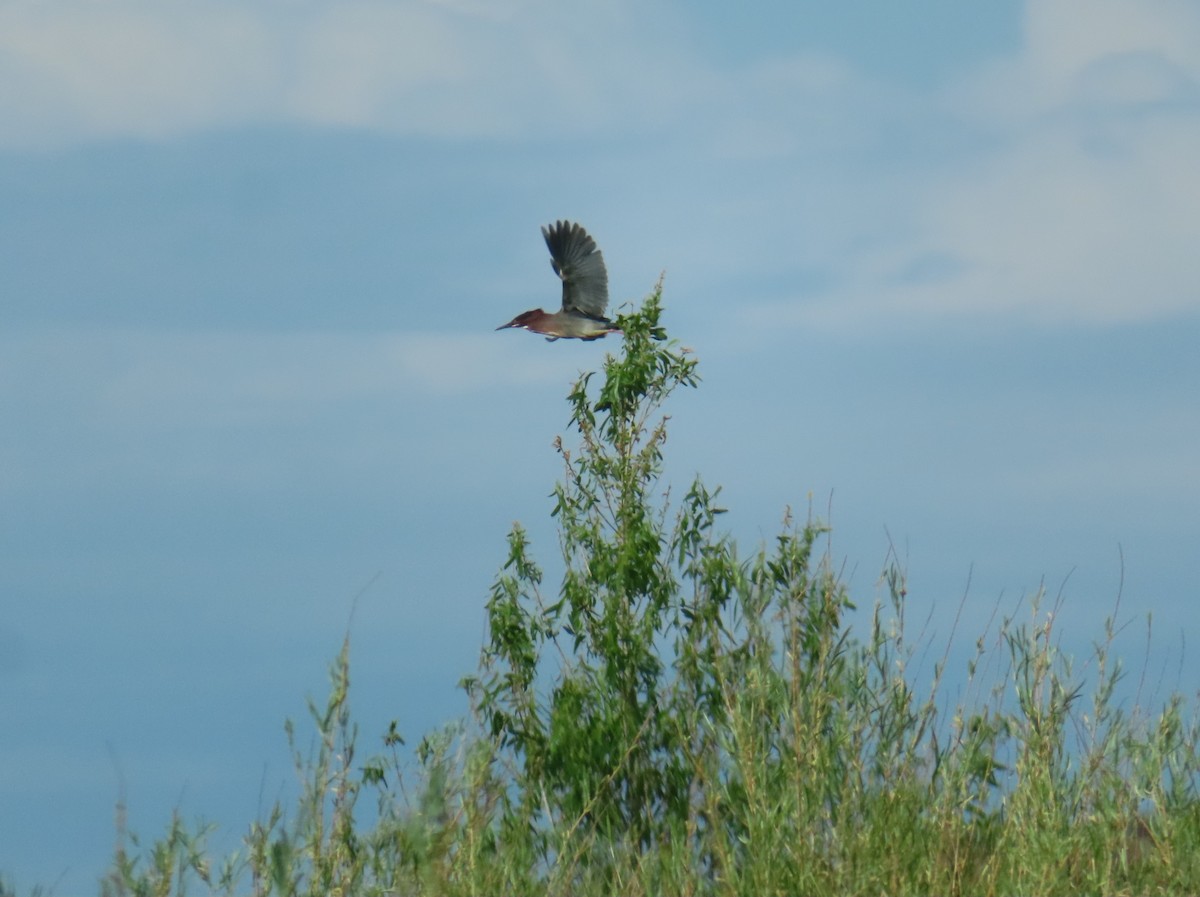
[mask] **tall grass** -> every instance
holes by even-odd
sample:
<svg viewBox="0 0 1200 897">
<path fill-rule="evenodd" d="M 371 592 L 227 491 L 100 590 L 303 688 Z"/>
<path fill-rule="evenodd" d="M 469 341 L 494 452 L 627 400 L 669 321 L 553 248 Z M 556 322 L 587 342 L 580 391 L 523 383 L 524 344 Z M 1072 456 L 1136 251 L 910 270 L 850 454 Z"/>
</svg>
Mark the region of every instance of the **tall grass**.
<svg viewBox="0 0 1200 897">
<path fill-rule="evenodd" d="M 675 389 L 699 384 L 694 357 L 661 337 L 657 289 L 638 312 L 625 316 L 622 354 L 606 359 L 602 377 L 582 376 L 568 396 L 577 445 L 558 444 L 565 467 L 554 504 L 565 575 L 548 587 L 523 528 L 515 525 L 487 606 L 488 632 L 478 671 L 462 680 L 471 711 L 462 725 L 425 736 L 411 765 L 400 757 L 396 732 L 384 733 L 382 752 L 361 759 L 349 705 L 349 640 L 331 667 L 331 695 L 309 713 L 318 736 L 313 754 L 296 756 L 302 797 L 250 825 L 238 854 L 213 860 L 205 848 L 206 833 L 172 819 L 165 834 L 143 849 L 124 836 L 101 890 L 105 895 L 244 894 L 498 894 L 1195 893 L 1200 890 L 1200 811 L 1195 703 L 1176 696 L 1154 711 L 1115 700 L 1121 673 L 1109 622 L 1081 666 L 1061 652 L 1044 594 L 1031 595 L 1021 618 L 1003 619 L 962 670 L 947 670 L 947 652 L 922 679 L 911 672 L 916 651 L 932 647 L 906 640 L 904 571 L 891 559 L 884 572 L 885 593 L 863 633 L 850 629 L 851 597 L 829 562 L 822 523 L 787 519 L 777 538 L 745 557 L 719 528 L 718 492 L 697 479 L 676 503 L 659 480 L 667 429 L 661 406 Z M 945 681 L 966 682 L 965 700 L 947 701 Z"/>
</svg>

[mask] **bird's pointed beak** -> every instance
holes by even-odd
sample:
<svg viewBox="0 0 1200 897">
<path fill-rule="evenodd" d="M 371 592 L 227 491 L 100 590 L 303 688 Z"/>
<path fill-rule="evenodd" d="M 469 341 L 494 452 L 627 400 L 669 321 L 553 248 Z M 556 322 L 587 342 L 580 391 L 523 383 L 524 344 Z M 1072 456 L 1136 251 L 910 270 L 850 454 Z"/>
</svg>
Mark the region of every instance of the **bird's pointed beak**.
<svg viewBox="0 0 1200 897">
<path fill-rule="evenodd" d="M 513 327 L 515 323 L 511 322 L 506 323 L 496 328 L 496 331 Z"/>
</svg>

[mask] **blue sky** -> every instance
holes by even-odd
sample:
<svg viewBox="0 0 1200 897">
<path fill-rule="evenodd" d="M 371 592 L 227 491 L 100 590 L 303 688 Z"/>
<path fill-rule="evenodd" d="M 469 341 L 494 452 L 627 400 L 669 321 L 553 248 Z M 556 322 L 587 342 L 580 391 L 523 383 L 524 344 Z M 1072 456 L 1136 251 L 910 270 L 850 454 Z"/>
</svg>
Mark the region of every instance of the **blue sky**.
<svg viewBox="0 0 1200 897">
<path fill-rule="evenodd" d="M 281 724 L 324 693 L 326 668 L 351 625 L 355 707 L 367 751 L 393 717 L 410 740 L 466 709 L 455 682 L 477 662 L 486 597 L 513 520 L 523 521 L 548 567 L 558 549 L 548 516 L 570 381 L 616 345 L 545 341 L 492 328 L 559 295 L 537 228 L 559 217 L 583 222 L 604 249 L 615 303 L 640 299 L 665 269 L 666 326 L 700 356 L 703 387 L 673 399 L 668 477 L 723 486 L 732 529 L 747 550 L 776 531 L 786 505 L 832 518 L 832 550 L 859 601 L 870 604 L 891 542 L 909 567 L 913 625 L 945 640 L 963 592 L 967 650 L 993 612 L 1040 587 L 1064 594 L 1063 641 L 1082 656 L 1120 595 L 1130 648 L 1142 650 L 1145 614 L 1154 616 L 1149 678 L 1195 693 L 1196 546 L 1200 540 L 1200 170 L 1200 8 L 1188 0 L 864 3 L 555 3 L 539 1 L 159 3 L 0 3 L 0 674 L 0 872 L 23 890 L 42 883 L 61 894 L 91 892 L 111 853 L 113 805 L 123 776 L 133 829 L 152 837 L 174 809 L 221 823 L 226 844 L 293 779 Z"/>
</svg>

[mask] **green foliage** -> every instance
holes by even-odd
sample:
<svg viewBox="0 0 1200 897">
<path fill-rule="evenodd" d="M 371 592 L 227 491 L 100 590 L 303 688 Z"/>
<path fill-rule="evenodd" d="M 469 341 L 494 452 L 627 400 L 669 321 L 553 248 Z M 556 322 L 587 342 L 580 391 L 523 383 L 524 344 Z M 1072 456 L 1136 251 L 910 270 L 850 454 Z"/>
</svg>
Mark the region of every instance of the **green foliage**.
<svg viewBox="0 0 1200 897">
<path fill-rule="evenodd" d="M 651 419 L 674 388 L 696 384 L 695 361 L 674 345 L 658 346 L 654 340 L 658 314 L 657 293 L 639 314 L 621 318 L 626 348 L 622 357 L 606 359 L 604 381 L 595 397 L 589 394 L 591 375 L 583 375 L 569 396 L 572 423 L 582 442 L 577 454 L 557 443 L 565 465 L 565 480 L 556 487 L 553 514 L 558 519 L 566 571 L 560 592 L 549 604 L 540 595 L 541 571 L 527 559 L 528 544 L 520 526 L 509 535 L 510 555 L 488 605 L 490 641 L 485 650 L 481 675 L 467 684 L 485 728 L 522 763 L 522 776 L 541 787 L 522 792 L 523 803 L 513 810 L 525 818 L 554 824 L 586 821 L 588 830 L 631 833 L 642 847 L 685 818 L 690 780 L 683 749 L 687 741 L 670 710 L 677 697 L 660 642 L 664 635 L 683 636 L 686 629 L 673 557 L 689 555 L 689 543 L 703 542 L 704 508 L 668 527 L 664 508 L 654 508 L 649 498 L 661 471 L 665 421 Z M 548 698 L 537 693 L 537 681 L 551 651 L 560 664 Z"/>
<path fill-rule="evenodd" d="M 146 855 L 130 856 L 124 837 L 103 892 L 114 895 L 184 894 L 189 884 L 224 893 L 283 894 L 888 893 L 1190 893 L 1200 889 L 1200 731 L 1192 706 L 1175 697 L 1157 714 L 1119 707 L 1113 698 L 1123 670 L 1111 659 L 1112 623 L 1081 672 L 1059 649 L 1040 594 L 1030 602 L 1030 623 L 1003 620 L 998 633 L 980 635 L 965 675 L 965 694 L 978 697 L 949 708 L 940 694 L 945 657 L 925 683 L 910 674 L 915 647 L 904 640 L 905 580 L 899 565 L 889 560 L 880 579 L 885 591 L 863 636 L 852 634 L 846 613 L 854 607 L 822 548 L 827 529 L 818 521 L 785 521 L 779 536 L 746 557 L 718 527 L 720 493 L 697 478 L 676 502 L 661 481 L 667 429 L 663 406 L 676 390 L 698 386 L 696 360 L 662 331 L 658 289 L 638 310 L 620 318 L 624 348 L 605 362 L 601 377 L 584 374 L 568 395 L 573 442 L 557 444 L 564 468 L 551 511 L 559 529 L 562 580 L 549 585 L 523 527 L 509 532 L 507 557 L 486 605 L 488 634 L 477 673 L 462 680 L 473 711 L 469 723 L 427 735 L 415 746 L 415 774 L 397 753 L 404 742 L 393 722 L 380 754 L 359 762 L 349 707 L 349 641 L 331 669 L 332 690 L 325 707 L 309 706 L 318 738 L 311 757 L 294 751 L 303 792 L 290 814 L 280 805 L 246 834 L 244 850 L 214 870 L 204 853 L 205 826 L 191 833 L 177 819 Z M 982 679 L 990 651 L 1002 660 L 995 679 Z"/>
</svg>

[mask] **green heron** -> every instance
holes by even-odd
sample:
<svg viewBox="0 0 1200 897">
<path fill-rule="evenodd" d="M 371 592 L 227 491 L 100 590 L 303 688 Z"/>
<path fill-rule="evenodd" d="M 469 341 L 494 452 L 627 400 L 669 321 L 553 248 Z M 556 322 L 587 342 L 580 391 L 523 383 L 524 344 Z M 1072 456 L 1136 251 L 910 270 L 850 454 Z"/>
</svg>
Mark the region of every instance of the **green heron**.
<svg viewBox="0 0 1200 897">
<path fill-rule="evenodd" d="M 591 341 L 620 330 L 604 314 L 608 301 L 607 273 L 603 257 L 593 238 L 578 224 L 559 220 L 554 225 L 542 227 L 542 233 L 551 255 L 551 265 L 562 281 L 562 310 L 551 314 L 539 309 L 527 311 L 497 329 L 520 328 L 545 335 L 550 342 L 565 337 Z"/>
</svg>

